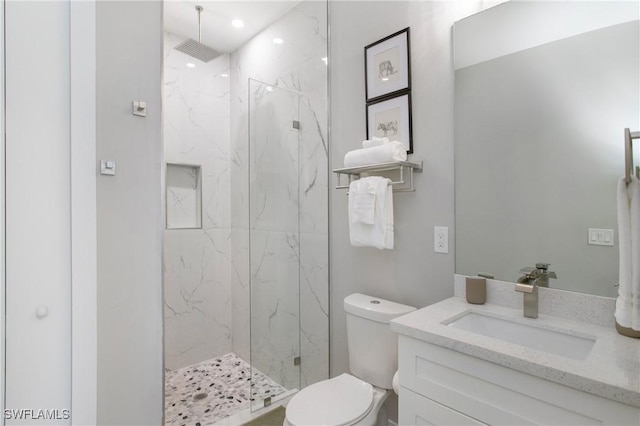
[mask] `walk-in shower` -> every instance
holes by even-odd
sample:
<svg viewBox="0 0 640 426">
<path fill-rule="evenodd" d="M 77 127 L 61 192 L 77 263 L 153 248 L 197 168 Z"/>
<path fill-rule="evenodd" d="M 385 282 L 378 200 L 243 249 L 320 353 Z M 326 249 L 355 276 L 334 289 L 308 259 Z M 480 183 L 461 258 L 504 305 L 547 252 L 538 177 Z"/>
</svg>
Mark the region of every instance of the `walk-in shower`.
<svg viewBox="0 0 640 426">
<path fill-rule="evenodd" d="M 301 1 L 239 47 L 205 63 L 173 49 L 190 36 L 165 28 L 163 105 L 166 206 L 166 226 L 164 242 L 165 424 L 215 424 L 243 410 L 261 410 L 303 387 L 328 377 L 328 292 L 328 164 L 327 127 L 327 1 Z M 203 23 L 209 14 L 224 14 L 215 2 L 204 2 Z"/>
</svg>

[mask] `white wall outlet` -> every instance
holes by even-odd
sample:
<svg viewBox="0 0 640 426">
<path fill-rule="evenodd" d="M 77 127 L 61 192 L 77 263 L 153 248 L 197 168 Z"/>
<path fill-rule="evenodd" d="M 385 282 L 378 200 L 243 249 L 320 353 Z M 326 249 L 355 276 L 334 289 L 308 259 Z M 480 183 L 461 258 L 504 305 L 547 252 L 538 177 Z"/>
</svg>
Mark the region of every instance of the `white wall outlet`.
<svg viewBox="0 0 640 426">
<path fill-rule="evenodd" d="M 602 229 L 588 228 L 588 244 L 593 245 L 614 246 L 614 229 Z"/>
<path fill-rule="evenodd" d="M 434 226 L 434 251 L 438 253 L 448 253 L 448 227 Z"/>
</svg>

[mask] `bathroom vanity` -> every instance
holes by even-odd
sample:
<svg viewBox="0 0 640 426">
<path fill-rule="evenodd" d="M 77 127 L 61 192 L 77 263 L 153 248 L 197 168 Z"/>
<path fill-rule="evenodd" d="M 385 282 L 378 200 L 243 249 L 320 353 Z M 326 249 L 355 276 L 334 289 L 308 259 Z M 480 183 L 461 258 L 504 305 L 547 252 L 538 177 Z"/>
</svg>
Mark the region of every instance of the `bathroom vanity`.
<svg viewBox="0 0 640 426">
<path fill-rule="evenodd" d="M 393 320 L 391 326 L 399 335 L 399 424 L 407 425 L 424 424 L 504 424 L 581 424 L 639 425 L 640 421 L 640 341 L 617 334 L 607 312 L 612 308 L 611 299 L 565 292 L 551 289 L 541 289 L 540 316 L 536 319 L 524 318 L 522 314 L 522 296 L 514 291 L 515 284 L 490 280 L 487 305 L 474 305 L 467 303 L 464 297 L 464 278 L 456 275 L 456 292 L 454 297 Z"/>
</svg>

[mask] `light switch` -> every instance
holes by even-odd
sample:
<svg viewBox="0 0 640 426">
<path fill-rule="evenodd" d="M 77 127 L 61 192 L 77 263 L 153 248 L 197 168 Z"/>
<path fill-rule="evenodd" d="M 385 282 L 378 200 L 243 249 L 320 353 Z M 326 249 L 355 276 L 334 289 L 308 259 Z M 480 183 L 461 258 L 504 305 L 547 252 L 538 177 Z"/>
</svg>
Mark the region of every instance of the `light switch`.
<svg viewBox="0 0 640 426">
<path fill-rule="evenodd" d="M 101 172 L 100 170 L 101 175 L 115 175 L 116 173 L 116 162 L 113 160 L 101 160 L 100 164 L 101 166 Z"/>
<path fill-rule="evenodd" d="M 588 228 L 588 244 L 591 245 L 614 246 L 614 229 L 604 229 Z"/>
</svg>

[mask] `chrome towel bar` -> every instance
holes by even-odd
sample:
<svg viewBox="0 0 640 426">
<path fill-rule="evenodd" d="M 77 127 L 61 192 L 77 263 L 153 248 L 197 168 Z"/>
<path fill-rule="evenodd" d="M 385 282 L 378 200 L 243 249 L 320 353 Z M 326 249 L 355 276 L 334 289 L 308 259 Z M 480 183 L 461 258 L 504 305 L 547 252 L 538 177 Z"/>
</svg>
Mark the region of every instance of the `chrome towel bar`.
<svg viewBox="0 0 640 426">
<path fill-rule="evenodd" d="M 351 182 L 365 176 L 377 175 L 382 172 L 393 171 L 399 171 L 399 179 L 390 183 L 395 186 L 408 185 L 395 189 L 394 187 L 394 192 L 411 192 L 415 191 L 413 176 L 414 171 L 421 172 L 423 165 L 422 161 L 412 162 L 402 161 L 397 162 L 383 163 L 337 169 L 333 170 L 337 177 L 336 189 L 348 189 Z M 347 184 L 343 184 L 341 179 L 342 175 L 346 175 L 348 178 Z M 404 175 L 408 173 L 408 178 Z"/>
</svg>

